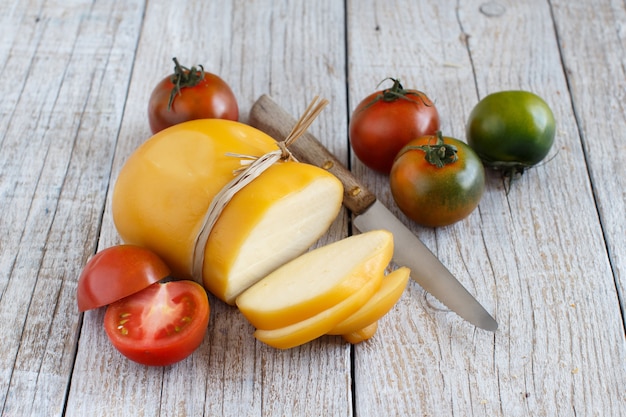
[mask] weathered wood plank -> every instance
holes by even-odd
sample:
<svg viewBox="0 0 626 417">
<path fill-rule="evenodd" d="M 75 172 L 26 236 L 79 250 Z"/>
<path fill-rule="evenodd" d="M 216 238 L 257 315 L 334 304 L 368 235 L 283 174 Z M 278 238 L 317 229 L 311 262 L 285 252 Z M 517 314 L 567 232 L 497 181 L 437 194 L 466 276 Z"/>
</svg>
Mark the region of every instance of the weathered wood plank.
<svg viewBox="0 0 626 417">
<path fill-rule="evenodd" d="M 117 130 L 121 120 L 130 68 L 127 63 L 132 57 L 141 21 L 141 7 L 132 2 L 98 3 L 76 1 L 64 3 L 16 2 L 2 19 L 15 21 L 4 28 L 19 25 L 19 31 L 2 38 L 2 73 L 0 89 L 16 99 L 10 103 L 2 102 L 2 119 L 0 200 L 3 208 L 0 229 L 2 238 L 0 320 L 4 325 L 3 348 L 0 353 L 2 414 L 7 415 L 62 415 L 66 391 L 73 364 L 79 316 L 75 300 L 76 279 L 87 256 L 94 251 L 108 184 Z"/>
<path fill-rule="evenodd" d="M 626 179 L 624 175 L 626 163 L 626 146 L 623 137 L 626 127 L 626 110 L 624 106 L 626 99 L 626 8 L 623 2 L 610 1 L 579 3 L 558 1 L 553 3 L 553 7 L 560 47 L 574 105 L 574 109 L 587 161 L 614 275 L 621 295 L 622 320 L 626 320 L 626 242 L 623 238 L 626 234 Z"/>
<path fill-rule="evenodd" d="M 356 415 L 447 415 L 476 413 L 482 407 L 481 402 L 496 404 L 497 379 L 480 380 L 481 374 L 494 369 L 494 336 L 488 333 L 476 330 L 448 311 L 416 284 L 411 283 L 398 306 L 380 322 L 378 335 L 372 341 L 355 348 Z M 462 32 L 458 28 L 456 2 L 396 2 L 393 6 L 373 1 L 366 4 L 350 1 L 348 13 L 348 31 L 350 106 L 351 111 L 385 77 L 399 77 L 406 88 L 415 88 L 424 92 L 435 101 L 442 120 L 442 129 L 445 134 L 463 139 L 465 115 L 469 113 L 476 97 L 473 75 Z M 479 231 L 481 214 L 476 212 L 461 224 L 438 230 L 417 227 L 399 212 L 390 193 L 387 176 L 374 174 L 355 159 L 354 170 L 390 209 L 396 213 L 427 244 L 489 311 L 497 313 L 498 300 L 490 275 L 481 274 L 476 250 L 485 244 Z"/>
<path fill-rule="evenodd" d="M 313 127 L 337 155 L 347 158 L 346 142 L 335 144 L 333 134 L 343 136 L 346 126 L 344 73 L 343 39 L 343 5 L 332 1 L 276 4 L 270 1 L 196 2 L 193 7 L 181 8 L 179 4 L 164 1 L 148 3 L 113 169 L 112 182 L 128 155 L 149 136 L 146 114 L 148 96 L 154 85 L 174 67 L 170 59 L 175 56 L 185 65 L 203 64 L 206 70 L 220 75 L 230 84 L 239 100 L 242 121 L 246 119 L 250 106 L 262 93 L 270 93 L 297 117 L 316 93 L 332 101 Z M 164 369 L 142 367 L 125 360 L 110 347 L 101 328 L 102 312 L 88 312 L 85 317 L 68 406 L 68 415 L 118 415 L 149 416 L 158 414 L 177 415 L 350 415 L 352 406 L 350 383 L 350 348 L 337 338 L 326 338 L 283 353 L 254 341 L 252 328 L 235 309 L 211 298 L 212 314 L 208 336 L 201 348 L 185 361 Z M 108 207 L 104 217 L 99 249 L 119 242 Z M 347 216 L 341 215 L 321 242 L 331 241 L 347 235 Z"/>
<path fill-rule="evenodd" d="M 399 76 L 409 86 L 424 90 L 435 100 L 442 114 L 444 132 L 464 139 L 464 123 L 475 102 L 490 92 L 507 89 L 528 89 L 547 99 L 560 123 L 554 160 L 526 173 L 507 196 L 498 175 L 489 174 L 487 192 L 477 211 L 464 222 L 437 231 L 420 228 L 407 222 L 496 317 L 501 326 L 495 336 L 470 328 L 453 315 L 439 310 L 439 304 L 414 285 L 371 343 L 355 348 L 357 414 L 440 415 L 464 414 L 485 415 L 619 415 L 626 407 L 619 391 L 624 382 L 623 366 L 615 371 L 615 363 L 624 363 L 624 339 L 612 276 L 597 215 L 567 85 L 561 66 L 549 4 L 543 1 L 523 2 L 440 2 L 429 4 L 397 1 L 393 7 L 377 3 L 349 2 L 348 31 L 350 105 L 351 109 L 385 76 Z M 356 160 L 355 171 L 368 180 L 381 199 L 393 207 L 386 176 L 374 176 Z M 615 401 L 604 401 L 607 389 Z"/>
<path fill-rule="evenodd" d="M 586 160 L 581 147 L 581 139 L 573 112 L 572 100 L 561 64 L 554 22 L 546 17 L 551 4 L 538 1 L 527 11 L 514 2 L 507 4 L 501 17 L 483 18 L 486 24 L 479 26 L 467 26 L 475 69 L 478 88 L 480 96 L 499 88 L 522 88 L 534 91 L 549 102 L 557 119 L 556 152 L 552 160 L 531 171 L 505 201 L 510 207 L 511 243 L 506 245 L 501 237 L 498 243 L 500 250 L 514 254 L 520 275 L 507 287 L 499 283 L 499 290 L 508 291 L 526 287 L 516 302 L 510 304 L 509 317 L 532 323 L 532 327 L 523 332 L 512 332 L 505 345 L 513 345 L 514 341 L 526 341 L 517 355 L 525 359 L 510 369 L 531 383 L 529 407 L 533 410 L 549 409 L 549 414 L 620 415 L 626 412 L 626 403 L 622 394 L 626 377 L 623 366 L 614 365 L 626 363 L 626 349 L 614 279 L 606 252 L 606 246 L 589 182 Z M 503 400 L 505 416 L 515 403 L 510 401 L 510 393 Z M 586 21 L 590 16 L 580 9 L 578 21 Z M 591 59 L 579 68 L 598 65 Z M 501 52 L 506 47 L 513 52 L 509 58 Z M 521 34 L 528 34 L 528 40 L 523 42 Z M 473 10 L 479 9 L 479 2 L 474 2 Z M 611 94 L 613 86 L 606 89 L 606 95 Z"/>
</svg>

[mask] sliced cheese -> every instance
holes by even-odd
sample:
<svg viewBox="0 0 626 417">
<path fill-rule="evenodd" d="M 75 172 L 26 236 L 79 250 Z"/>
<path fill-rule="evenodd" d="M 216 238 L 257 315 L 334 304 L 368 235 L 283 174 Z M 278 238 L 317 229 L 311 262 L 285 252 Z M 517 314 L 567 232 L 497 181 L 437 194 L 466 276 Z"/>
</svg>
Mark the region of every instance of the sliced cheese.
<svg viewBox="0 0 626 417">
<path fill-rule="evenodd" d="M 325 310 L 312 317 L 288 326 L 276 329 L 268 330 L 257 329 L 254 334 L 256 338 L 262 342 L 279 349 L 286 349 L 298 346 L 304 344 L 325 334 L 337 324 L 357 310 L 368 300 L 381 284 L 383 274 L 381 273 L 372 277 L 359 289 L 347 298 L 332 307 Z"/>
<path fill-rule="evenodd" d="M 371 324 L 361 329 L 354 332 L 342 335 L 343 339 L 348 342 L 352 344 L 357 344 L 362 342 L 368 340 L 374 336 L 377 331 L 378 327 L 378 321 L 376 321 Z"/>
<path fill-rule="evenodd" d="M 378 230 L 349 237 L 306 253 L 279 268 L 241 294 L 235 302 L 244 316 L 258 329 L 268 330 L 281 328 L 310 318 L 332 307 L 350 297 L 375 277 L 382 276 L 391 258 L 393 251 L 393 236 L 389 231 Z"/>
<path fill-rule="evenodd" d="M 406 288 L 410 274 L 410 269 L 403 267 L 392 272 L 383 279 L 381 286 L 375 294 L 356 312 L 333 328 L 328 334 L 335 335 L 343 335 L 357 332 L 376 322 L 386 314 L 398 301 Z"/>
</svg>

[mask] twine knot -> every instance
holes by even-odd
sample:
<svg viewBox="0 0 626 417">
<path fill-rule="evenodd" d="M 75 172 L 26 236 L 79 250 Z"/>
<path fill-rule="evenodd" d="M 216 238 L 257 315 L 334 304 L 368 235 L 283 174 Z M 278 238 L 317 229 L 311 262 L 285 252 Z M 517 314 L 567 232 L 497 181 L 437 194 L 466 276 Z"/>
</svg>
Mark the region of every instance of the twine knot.
<svg viewBox="0 0 626 417">
<path fill-rule="evenodd" d="M 277 143 L 281 151 L 281 153 L 280 160 L 285 161 L 292 160 L 296 160 L 295 158 L 288 148 L 288 145 L 283 141 L 278 141 Z"/>
</svg>

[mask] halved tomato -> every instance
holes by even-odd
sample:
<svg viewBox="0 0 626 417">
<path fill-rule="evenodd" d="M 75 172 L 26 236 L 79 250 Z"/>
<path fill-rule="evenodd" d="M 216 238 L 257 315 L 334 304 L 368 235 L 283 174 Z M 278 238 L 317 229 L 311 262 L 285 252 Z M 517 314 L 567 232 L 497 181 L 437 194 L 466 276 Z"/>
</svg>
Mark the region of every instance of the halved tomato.
<svg viewBox="0 0 626 417">
<path fill-rule="evenodd" d="M 207 292 L 198 284 L 189 280 L 173 281 L 170 277 L 170 268 L 152 251 L 136 245 L 119 245 L 102 250 L 88 261 L 79 279 L 77 291 L 77 300 L 80 312 L 109 304 L 104 319 L 105 331 L 114 347 L 129 359 L 145 365 L 168 365 L 181 360 L 190 355 L 202 342 L 208 325 L 210 310 Z"/>
<path fill-rule="evenodd" d="M 137 292 L 160 280 L 169 276 L 171 272 L 169 267 L 158 256 L 148 249 L 134 245 L 118 245 L 103 250 L 94 255 L 87 263 L 79 278 L 77 289 L 77 301 L 80 312 L 107 305 Z"/>
<path fill-rule="evenodd" d="M 210 309 L 207 295 L 203 287 L 193 281 L 183 280 L 155 283 L 137 293 L 111 304 L 107 309 L 104 319 L 104 327 L 109 338 L 114 347 L 129 359 L 145 365 L 156 366 L 170 365 L 185 358 L 198 348 L 206 333 L 209 321 Z"/>
</svg>

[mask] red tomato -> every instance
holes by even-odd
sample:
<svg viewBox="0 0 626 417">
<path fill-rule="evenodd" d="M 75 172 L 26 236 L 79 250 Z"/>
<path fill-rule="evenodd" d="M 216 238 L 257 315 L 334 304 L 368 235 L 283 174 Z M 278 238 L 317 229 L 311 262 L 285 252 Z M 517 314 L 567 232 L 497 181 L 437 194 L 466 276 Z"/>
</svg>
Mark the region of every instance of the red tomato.
<svg viewBox="0 0 626 417">
<path fill-rule="evenodd" d="M 149 100 L 148 112 L 149 122 L 152 132 L 156 133 L 170 126 L 191 120 L 207 118 L 217 118 L 237 121 L 239 116 L 238 104 L 233 92 L 226 82 L 216 75 L 204 71 L 203 67 L 189 69 L 180 65 L 174 57 L 175 67 L 174 73 L 160 81 L 153 90 Z"/>
<path fill-rule="evenodd" d="M 88 261 L 79 278 L 77 289 L 77 301 L 80 312 L 104 306 L 135 293 L 160 280 L 169 276 L 171 270 L 158 256 L 149 250 L 136 245 L 120 245 L 101 250 Z"/>
<path fill-rule="evenodd" d="M 485 186 L 485 175 L 483 165 L 477 154 L 465 142 L 449 137 L 444 137 L 438 132 L 438 136 L 424 136 L 411 141 L 400 151 L 390 173 L 390 186 L 394 200 L 403 213 L 420 225 L 431 227 L 436 227 L 449 225 L 465 218 L 476 208 L 483 194 Z"/>
<path fill-rule="evenodd" d="M 391 88 L 373 93 L 360 102 L 354 111 L 349 126 L 349 137 L 352 148 L 357 157 L 368 167 L 377 171 L 388 174 L 396 156 L 403 146 L 411 140 L 424 135 L 434 135 L 441 125 L 438 112 L 432 101 L 423 93 L 416 90 L 404 89 L 399 80 L 391 78 L 394 83 Z"/>
<path fill-rule="evenodd" d="M 104 327 L 113 346 L 129 359 L 145 365 L 160 366 L 172 364 L 185 358 L 198 348 L 204 338 L 209 322 L 210 309 L 207 295 L 203 287 L 192 281 L 184 280 L 153 284 L 139 292 L 113 303 L 107 308 L 104 319 Z"/>
</svg>

